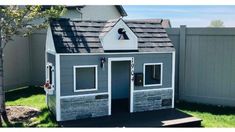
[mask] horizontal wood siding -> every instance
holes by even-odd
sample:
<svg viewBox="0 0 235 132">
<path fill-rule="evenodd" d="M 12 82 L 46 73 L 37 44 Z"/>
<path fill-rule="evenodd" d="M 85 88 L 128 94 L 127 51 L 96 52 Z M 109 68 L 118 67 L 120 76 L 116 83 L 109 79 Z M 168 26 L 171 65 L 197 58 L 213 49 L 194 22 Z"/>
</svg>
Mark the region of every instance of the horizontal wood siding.
<svg viewBox="0 0 235 132">
<path fill-rule="evenodd" d="M 108 92 L 108 58 L 117 57 L 134 57 L 134 72 L 137 73 L 143 73 L 143 67 L 144 63 L 163 63 L 163 85 L 161 86 L 143 87 L 141 86 L 135 87 L 135 90 L 149 89 L 160 88 L 167 88 L 171 87 L 171 81 L 172 73 L 171 75 L 172 67 L 172 54 L 170 53 L 155 53 L 151 54 L 134 54 L 106 55 L 108 54 L 102 55 L 70 55 L 61 55 L 61 96 L 77 95 L 82 94 L 99 93 L 104 92 Z M 73 81 L 73 66 L 77 66 L 75 65 L 98 65 L 97 69 L 98 71 L 98 90 L 96 91 L 82 92 L 74 92 Z M 104 64 L 104 69 L 101 69 L 100 64 L 100 58 L 105 56 L 106 60 L 105 65 Z"/>
<path fill-rule="evenodd" d="M 176 48 L 176 84 L 179 91 L 179 98 L 183 100 L 194 102 L 204 103 L 218 105 L 235 106 L 235 41 L 235 28 L 185 28 L 185 32 L 180 32 L 185 27 L 181 27 L 181 29 L 166 29 L 173 43 Z M 182 39 L 182 36 L 186 36 Z M 177 68 L 178 64 L 180 66 Z"/>
<path fill-rule="evenodd" d="M 173 28 L 175 29 L 166 29 L 167 33 L 168 34 L 170 39 L 171 39 L 172 44 L 173 44 L 176 51 L 175 58 L 176 59 L 175 62 L 175 98 L 178 99 L 179 95 L 178 96 L 179 90 L 179 86 L 178 88 L 179 84 L 179 47 L 180 49 L 179 45 L 180 41 L 179 30 L 178 28 Z"/>
</svg>

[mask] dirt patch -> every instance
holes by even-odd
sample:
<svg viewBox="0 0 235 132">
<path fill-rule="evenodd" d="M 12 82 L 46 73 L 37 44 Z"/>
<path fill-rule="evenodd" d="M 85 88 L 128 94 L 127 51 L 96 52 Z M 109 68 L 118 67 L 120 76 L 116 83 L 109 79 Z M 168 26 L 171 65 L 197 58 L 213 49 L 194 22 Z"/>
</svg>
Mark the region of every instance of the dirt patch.
<svg viewBox="0 0 235 132">
<path fill-rule="evenodd" d="M 30 120 L 32 118 L 37 117 L 35 116 L 39 115 L 40 111 L 37 109 L 31 107 L 23 106 L 7 106 L 6 109 L 6 113 L 7 111 L 8 118 L 10 122 L 24 122 Z"/>
</svg>

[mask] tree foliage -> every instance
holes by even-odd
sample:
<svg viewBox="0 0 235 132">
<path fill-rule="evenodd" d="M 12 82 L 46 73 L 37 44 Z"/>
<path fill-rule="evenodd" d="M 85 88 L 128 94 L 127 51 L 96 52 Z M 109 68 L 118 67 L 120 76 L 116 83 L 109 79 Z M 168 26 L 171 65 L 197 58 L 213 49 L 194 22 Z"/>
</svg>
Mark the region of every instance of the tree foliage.
<svg viewBox="0 0 235 132">
<path fill-rule="evenodd" d="M 63 6 L 51 6 L 51 7 L 44 10 L 42 6 L 41 5 L 37 5 L 31 6 L 30 5 L 26 6 L 15 6 L 11 5 L 13 6 L 1 6 L 0 9 L 0 26 L 1 32 L 2 48 L 6 45 L 9 40 L 12 40 L 13 35 L 21 35 L 25 36 L 28 35 L 34 31 L 39 29 L 46 28 L 48 24 L 48 20 L 51 18 L 56 18 L 60 16 L 64 8 Z M 40 23 L 35 22 L 36 20 L 40 21 Z"/>
<path fill-rule="evenodd" d="M 0 128 L 2 125 L 1 117 L 7 125 L 8 124 L 9 124 L 5 108 L 5 92 L 3 82 L 3 49 L 9 41 L 13 39 L 14 35 L 21 35 L 26 36 L 32 33 L 33 31 L 45 28 L 48 26 L 49 20 L 51 18 L 56 18 L 60 16 L 64 9 L 64 7 L 62 6 L 46 6 L 50 8 L 46 8 L 46 9 L 39 5 L 29 6 L 16 6 L 10 5 L 12 6 L 0 6 Z"/>
<path fill-rule="evenodd" d="M 215 20 L 211 21 L 211 22 L 209 26 L 210 27 L 224 27 L 224 22 L 220 20 Z"/>
</svg>

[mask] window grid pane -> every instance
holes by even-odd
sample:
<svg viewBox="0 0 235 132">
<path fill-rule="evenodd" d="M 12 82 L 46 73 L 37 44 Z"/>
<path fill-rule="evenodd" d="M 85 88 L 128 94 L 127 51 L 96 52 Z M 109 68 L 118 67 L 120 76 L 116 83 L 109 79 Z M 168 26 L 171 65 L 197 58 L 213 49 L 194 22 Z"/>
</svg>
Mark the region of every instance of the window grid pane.
<svg viewBox="0 0 235 132">
<path fill-rule="evenodd" d="M 95 81 L 96 72 L 95 69 L 96 71 L 95 67 L 83 67 L 81 68 L 76 68 L 76 90 L 84 90 L 95 89 L 96 86 L 95 85 L 96 81 L 95 83 L 96 79 Z"/>
<path fill-rule="evenodd" d="M 145 65 L 145 85 L 148 85 L 161 84 L 161 65 L 157 64 L 153 65 L 155 64 L 151 65 Z"/>
<path fill-rule="evenodd" d="M 49 84 L 52 84 L 52 66 L 50 66 L 48 67 L 49 79 Z"/>
</svg>

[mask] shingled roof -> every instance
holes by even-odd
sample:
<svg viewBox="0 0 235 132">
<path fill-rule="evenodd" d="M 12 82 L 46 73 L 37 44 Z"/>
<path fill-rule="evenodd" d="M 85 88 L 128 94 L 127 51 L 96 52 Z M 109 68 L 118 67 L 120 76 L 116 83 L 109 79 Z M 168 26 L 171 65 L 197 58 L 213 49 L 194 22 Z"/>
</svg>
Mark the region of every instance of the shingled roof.
<svg viewBox="0 0 235 132">
<path fill-rule="evenodd" d="M 112 29 L 112 28 L 118 20 L 101 21 L 97 21 L 75 20 L 77 21 L 66 19 L 53 19 L 50 23 L 52 33 L 56 51 L 58 53 L 101 53 L 105 52 L 103 48 L 99 38 L 102 34 L 107 32 Z M 173 51 L 174 49 L 173 45 L 167 34 L 165 30 L 162 26 L 162 19 L 143 19 L 141 20 L 124 20 L 128 27 L 135 33 L 138 38 L 138 52 L 148 52 L 169 51 Z"/>
</svg>

